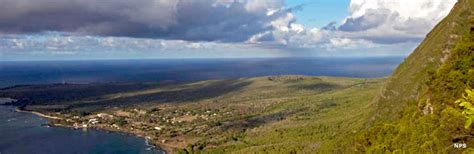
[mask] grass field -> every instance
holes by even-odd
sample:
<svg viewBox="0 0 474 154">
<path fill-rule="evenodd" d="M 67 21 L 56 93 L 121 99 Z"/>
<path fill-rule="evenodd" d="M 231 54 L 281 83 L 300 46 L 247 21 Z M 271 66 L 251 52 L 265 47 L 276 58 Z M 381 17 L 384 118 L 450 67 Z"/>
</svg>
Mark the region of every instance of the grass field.
<svg viewBox="0 0 474 154">
<path fill-rule="evenodd" d="M 53 122 L 70 126 L 89 124 L 88 126 L 132 133 L 150 138 L 154 142 L 170 151 L 187 152 L 197 151 L 218 152 L 294 152 L 331 151 L 348 150 L 344 146 L 345 136 L 354 134 L 361 130 L 369 117 L 371 100 L 375 97 L 385 79 L 365 79 L 299 76 L 273 76 L 267 77 L 248 78 L 233 80 L 220 80 L 181 84 L 161 84 L 157 83 L 139 84 L 55 85 L 13 87 L 0 91 L 0 96 L 18 99 L 23 109 L 39 111 L 64 118 Z M 98 119 L 98 123 L 93 125 L 89 123 L 91 119 Z M 96 116 L 101 113 L 112 116 L 108 118 Z"/>
</svg>

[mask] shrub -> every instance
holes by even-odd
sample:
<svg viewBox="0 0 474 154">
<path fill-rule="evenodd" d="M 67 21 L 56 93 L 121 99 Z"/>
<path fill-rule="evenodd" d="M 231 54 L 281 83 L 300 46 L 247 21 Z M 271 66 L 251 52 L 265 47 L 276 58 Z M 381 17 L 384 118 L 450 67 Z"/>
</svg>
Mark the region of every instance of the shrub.
<svg viewBox="0 0 474 154">
<path fill-rule="evenodd" d="M 463 114 L 467 119 L 464 127 L 467 129 L 469 129 L 474 120 L 474 109 L 473 105 L 474 101 L 474 93 L 472 90 L 468 89 L 465 90 L 466 94 L 461 97 L 463 98 L 461 98 L 455 102 L 457 104 L 463 108 Z"/>
</svg>

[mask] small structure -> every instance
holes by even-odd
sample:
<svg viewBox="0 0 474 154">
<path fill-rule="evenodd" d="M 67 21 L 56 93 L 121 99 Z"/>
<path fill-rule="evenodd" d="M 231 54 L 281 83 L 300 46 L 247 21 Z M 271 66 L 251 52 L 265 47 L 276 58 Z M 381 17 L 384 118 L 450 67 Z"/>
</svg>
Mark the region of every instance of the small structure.
<svg viewBox="0 0 474 154">
<path fill-rule="evenodd" d="M 88 123 L 94 125 L 98 124 L 99 122 L 99 120 L 95 118 L 91 118 L 93 119 L 89 119 Z"/>
</svg>

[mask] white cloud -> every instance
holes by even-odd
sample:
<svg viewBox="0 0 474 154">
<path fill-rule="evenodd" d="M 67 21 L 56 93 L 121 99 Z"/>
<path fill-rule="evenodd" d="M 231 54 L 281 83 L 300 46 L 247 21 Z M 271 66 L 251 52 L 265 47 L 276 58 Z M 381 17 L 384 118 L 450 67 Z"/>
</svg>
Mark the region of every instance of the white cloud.
<svg viewBox="0 0 474 154">
<path fill-rule="evenodd" d="M 361 39 L 357 40 L 355 40 L 347 38 L 332 38 L 328 41 L 331 43 L 325 45 L 326 49 L 330 50 L 341 49 L 350 49 L 363 48 L 361 47 L 368 48 L 372 48 L 376 47 L 376 44 L 372 43 L 372 42 Z"/>
<path fill-rule="evenodd" d="M 387 9 L 395 13 L 399 14 L 400 18 L 405 20 L 411 18 L 426 18 L 437 21 L 447 15 L 457 0 L 351 0 L 349 8 L 350 18 L 357 18 L 366 15 L 368 10 Z"/>
<path fill-rule="evenodd" d="M 27 36 L 23 35 L 11 35 L 0 37 L 0 53 L 12 52 L 16 53 L 33 52 L 43 54 L 49 52 L 64 52 L 81 54 L 85 53 L 104 52 L 125 52 L 131 51 L 139 53 L 140 52 L 161 52 L 165 51 L 167 52 L 190 51 L 200 51 L 204 49 L 215 50 L 220 50 L 224 49 L 228 50 L 239 49 L 258 49 L 254 46 L 249 44 L 237 43 L 207 42 L 196 42 L 180 40 L 151 39 L 139 38 L 117 37 L 100 37 L 90 36 L 70 35 L 55 33 L 44 33 L 46 34 L 30 35 Z"/>
<path fill-rule="evenodd" d="M 265 31 L 252 36 L 246 43 L 260 44 L 267 47 L 272 45 L 278 48 L 287 48 L 288 50 L 301 49 L 329 50 L 348 49 L 365 49 L 376 48 L 382 46 L 387 46 L 394 47 L 390 44 L 399 44 L 404 46 L 408 43 L 415 45 L 422 40 L 429 31 L 441 20 L 449 13 L 456 1 L 457 0 L 357 0 L 352 0 L 349 7 L 349 15 L 337 28 L 309 28 L 297 23 L 297 19 L 292 12 L 288 12 L 281 14 L 277 18 L 270 22 L 271 30 Z"/>
<path fill-rule="evenodd" d="M 339 30 L 349 32 L 348 36 L 360 38 L 380 43 L 398 43 L 410 41 L 416 42 L 421 40 L 431 29 L 433 27 L 449 13 L 457 0 L 351 0 L 349 11 L 350 15 L 345 19 L 339 29 Z"/>
</svg>

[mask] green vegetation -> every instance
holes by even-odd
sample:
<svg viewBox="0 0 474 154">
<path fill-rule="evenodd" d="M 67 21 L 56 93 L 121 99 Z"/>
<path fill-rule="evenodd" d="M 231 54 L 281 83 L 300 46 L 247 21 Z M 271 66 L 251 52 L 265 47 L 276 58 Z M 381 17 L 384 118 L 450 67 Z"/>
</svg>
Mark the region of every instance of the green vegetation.
<svg viewBox="0 0 474 154">
<path fill-rule="evenodd" d="M 329 91 L 319 94 L 300 96 L 293 98 L 270 107 L 263 111 L 257 118 L 263 120 L 268 119 L 268 124 L 246 129 L 243 133 L 237 134 L 231 138 L 218 143 L 214 143 L 215 147 L 206 149 L 207 152 L 220 153 L 232 152 L 243 153 L 261 152 L 272 153 L 294 153 L 298 152 L 311 153 L 315 151 L 326 152 L 338 152 L 344 146 L 343 142 L 347 137 L 355 134 L 361 130 L 370 110 L 368 106 L 375 93 L 378 91 L 381 84 L 380 80 L 371 81 L 367 81 L 335 91 Z M 210 141 L 206 140 L 202 143 L 197 143 L 193 145 L 194 149 L 203 145 Z"/>
<path fill-rule="evenodd" d="M 365 79 L 299 76 L 273 76 L 246 79 L 215 81 L 205 81 L 193 83 L 169 85 L 149 84 L 154 86 L 146 86 L 129 91 L 123 90 L 107 90 L 107 85 L 60 85 L 40 87 L 36 86 L 11 88 L 0 91 L 0 95 L 4 97 L 18 98 L 25 109 L 41 111 L 50 115 L 61 117 L 63 120 L 55 120 L 54 123 L 74 127 L 91 127 L 132 133 L 146 137 L 169 150 L 177 150 L 183 152 L 264 152 L 275 153 L 304 152 L 308 153 L 316 151 L 329 152 L 337 152 L 345 146 L 346 137 L 357 134 L 362 129 L 372 110 L 370 103 L 380 89 L 384 79 Z M 83 92 L 85 88 L 92 90 L 73 101 L 69 98 L 70 94 L 64 94 L 60 89 Z M 43 93 L 55 98 L 52 102 L 28 102 L 24 98 L 31 98 L 31 100 L 45 100 Z M 94 86 L 104 90 L 100 92 L 94 91 Z M 135 87 L 130 84 L 122 87 Z M 119 85 L 110 85 L 113 89 Z M 61 93 L 55 95 L 56 90 Z"/>
<path fill-rule="evenodd" d="M 465 128 L 468 129 L 470 128 L 474 120 L 474 109 L 473 105 L 474 101 L 474 93 L 472 90 L 468 89 L 466 89 L 466 95 L 463 95 L 463 98 L 460 99 L 455 102 L 455 103 L 459 104 L 459 106 L 463 108 L 463 114 L 467 119 L 465 124 Z"/>
<path fill-rule="evenodd" d="M 448 152 L 467 152 L 473 150 L 474 141 L 472 129 L 465 129 L 465 115 L 462 108 L 455 103 L 461 96 L 465 88 L 474 86 L 474 25 L 472 21 L 474 6 L 474 2 L 469 0 L 460 0 L 451 13 L 430 33 L 422 44 L 397 69 L 384 86 L 382 93 L 376 100 L 374 104 L 376 109 L 374 113 L 374 120 L 368 123 L 366 129 L 359 134 L 353 145 L 354 149 L 367 152 L 407 152 L 411 153 Z M 452 144 L 463 143 L 468 145 L 467 149 L 455 148 Z"/>
</svg>

